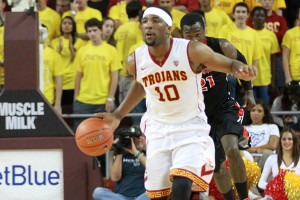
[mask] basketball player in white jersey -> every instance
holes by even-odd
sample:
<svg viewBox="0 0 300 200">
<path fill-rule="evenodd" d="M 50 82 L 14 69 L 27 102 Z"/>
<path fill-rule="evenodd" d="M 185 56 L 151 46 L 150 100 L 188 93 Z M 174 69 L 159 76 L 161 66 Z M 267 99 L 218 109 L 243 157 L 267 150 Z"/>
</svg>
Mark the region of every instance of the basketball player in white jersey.
<svg viewBox="0 0 300 200">
<path fill-rule="evenodd" d="M 200 74 L 202 69 L 201 65 L 209 66 L 213 70 L 236 75 L 239 79 L 250 80 L 255 79 L 256 69 L 246 65 L 241 62 L 227 58 L 219 54 L 214 53 L 210 48 L 203 44 L 182 39 L 170 38 L 170 32 L 172 25 L 171 14 L 159 7 L 149 7 L 144 12 L 141 23 L 144 38 L 146 45 L 140 47 L 128 57 L 127 64 L 128 71 L 133 75 L 135 79 L 129 92 L 124 100 L 114 113 L 99 113 L 94 115 L 103 118 L 114 129 L 118 127 L 121 119 L 127 115 L 140 101 L 146 94 L 147 110 L 141 121 L 141 129 L 146 136 L 147 144 L 147 155 L 145 179 L 145 186 L 148 196 L 152 199 L 166 200 L 170 194 L 173 200 L 186 200 L 190 198 L 192 186 L 199 191 L 206 191 L 213 175 L 214 165 L 214 144 L 209 135 L 210 127 L 207 123 L 204 107 L 202 90 L 199 84 L 201 78 Z"/>
</svg>

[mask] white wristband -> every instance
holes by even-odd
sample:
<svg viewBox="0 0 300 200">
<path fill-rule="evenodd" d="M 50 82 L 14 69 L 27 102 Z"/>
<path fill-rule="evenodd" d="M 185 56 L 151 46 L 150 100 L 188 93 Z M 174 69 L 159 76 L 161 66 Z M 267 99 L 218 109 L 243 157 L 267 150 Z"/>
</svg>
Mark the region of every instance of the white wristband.
<svg viewBox="0 0 300 200">
<path fill-rule="evenodd" d="M 107 101 L 113 102 L 115 99 L 116 98 L 109 97 L 108 96 Z"/>
</svg>

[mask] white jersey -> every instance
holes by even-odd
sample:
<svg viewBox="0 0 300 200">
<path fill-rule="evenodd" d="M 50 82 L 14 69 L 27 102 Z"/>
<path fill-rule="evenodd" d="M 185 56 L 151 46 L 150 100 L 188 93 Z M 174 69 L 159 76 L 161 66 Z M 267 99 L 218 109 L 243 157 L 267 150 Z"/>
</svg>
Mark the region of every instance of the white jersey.
<svg viewBox="0 0 300 200">
<path fill-rule="evenodd" d="M 147 44 L 135 50 L 136 74 L 136 80 L 143 85 L 146 92 L 147 113 L 155 120 L 167 123 L 178 123 L 186 121 L 198 116 L 206 121 L 206 116 L 204 112 L 204 106 L 202 90 L 200 83 L 202 77 L 198 74 L 194 73 L 190 65 L 187 48 L 189 41 L 184 39 L 172 38 L 170 44 L 170 49 L 169 51 L 162 61 L 157 61 L 150 53 Z"/>
</svg>

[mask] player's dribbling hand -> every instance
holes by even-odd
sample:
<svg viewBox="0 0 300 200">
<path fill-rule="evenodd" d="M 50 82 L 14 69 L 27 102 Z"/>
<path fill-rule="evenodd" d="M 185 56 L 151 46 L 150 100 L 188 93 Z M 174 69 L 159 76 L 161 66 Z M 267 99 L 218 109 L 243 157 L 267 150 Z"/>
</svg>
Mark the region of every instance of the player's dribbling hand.
<svg viewBox="0 0 300 200">
<path fill-rule="evenodd" d="M 257 70 L 256 66 L 252 66 L 246 65 L 241 62 L 237 61 L 233 61 L 232 65 L 232 69 L 235 76 L 240 79 L 247 81 L 251 81 L 252 80 L 256 77 L 257 71 Z"/>
<path fill-rule="evenodd" d="M 95 112 L 94 117 L 102 118 L 104 121 L 106 123 L 114 130 L 118 127 L 120 123 L 120 119 L 113 113 L 96 113 Z"/>
</svg>

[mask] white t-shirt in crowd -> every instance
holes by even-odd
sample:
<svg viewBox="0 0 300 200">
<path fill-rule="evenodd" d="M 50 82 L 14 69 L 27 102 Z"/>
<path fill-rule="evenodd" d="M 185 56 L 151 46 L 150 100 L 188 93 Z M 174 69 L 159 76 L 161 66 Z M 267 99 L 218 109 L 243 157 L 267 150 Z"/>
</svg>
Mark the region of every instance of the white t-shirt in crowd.
<svg viewBox="0 0 300 200">
<path fill-rule="evenodd" d="M 251 138 L 251 147 L 255 147 L 264 145 L 268 144 L 269 140 L 271 135 L 277 136 L 279 138 L 280 135 L 278 126 L 275 124 L 264 124 L 260 125 L 249 125 L 245 126 L 245 127 L 249 133 L 249 135 Z"/>
</svg>

